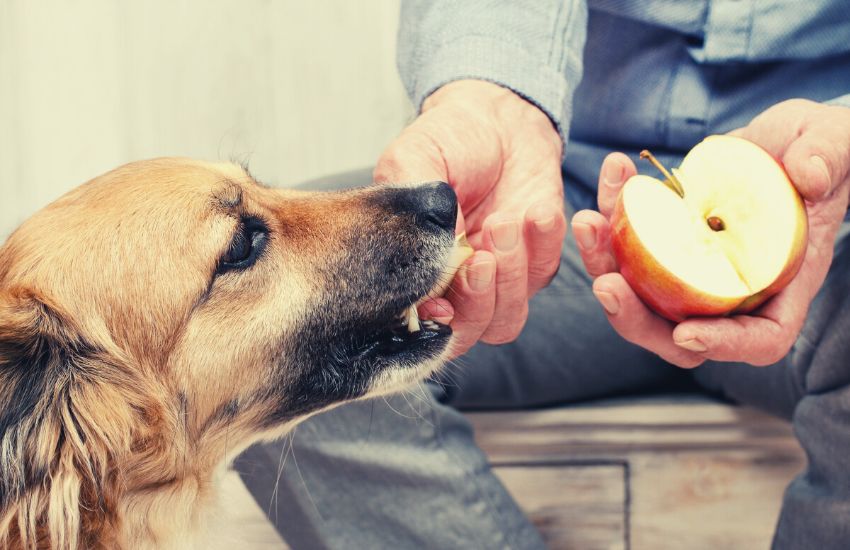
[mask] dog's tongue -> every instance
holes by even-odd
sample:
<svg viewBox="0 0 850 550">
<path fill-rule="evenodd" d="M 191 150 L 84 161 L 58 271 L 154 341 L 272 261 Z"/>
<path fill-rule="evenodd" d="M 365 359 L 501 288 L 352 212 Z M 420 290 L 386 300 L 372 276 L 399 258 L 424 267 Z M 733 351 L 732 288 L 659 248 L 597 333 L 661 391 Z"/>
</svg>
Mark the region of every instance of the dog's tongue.
<svg viewBox="0 0 850 550">
<path fill-rule="evenodd" d="M 448 289 L 455 275 L 460 267 L 474 252 L 467 240 L 465 232 L 456 235 L 455 242 L 445 266 L 443 272 L 434 288 L 429 291 L 425 297 L 415 304 L 411 306 L 403 313 L 403 317 L 406 321 L 408 332 L 417 332 L 421 330 L 420 322 L 417 307 L 421 304 L 431 299 L 435 298 L 442 297 Z"/>
</svg>

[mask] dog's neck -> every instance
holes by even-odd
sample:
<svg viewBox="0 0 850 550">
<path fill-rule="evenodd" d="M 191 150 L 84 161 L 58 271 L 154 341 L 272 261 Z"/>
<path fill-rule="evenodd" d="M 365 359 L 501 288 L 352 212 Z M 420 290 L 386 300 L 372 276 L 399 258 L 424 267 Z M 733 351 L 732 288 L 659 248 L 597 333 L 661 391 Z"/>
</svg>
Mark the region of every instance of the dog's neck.
<svg viewBox="0 0 850 550">
<path fill-rule="evenodd" d="M 215 471 L 200 471 L 186 472 L 180 476 L 127 490 L 118 503 L 120 521 L 118 525 L 117 541 L 121 548 L 146 550 L 195 548 L 199 545 L 198 534 L 204 530 L 206 517 L 217 501 L 218 491 L 217 481 L 224 469 L 224 463 Z"/>
<path fill-rule="evenodd" d="M 276 439 L 292 429 L 297 422 L 291 422 L 267 431 L 260 432 L 236 425 L 229 426 L 226 434 L 207 433 L 192 441 L 181 441 L 177 438 L 162 438 L 161 444 L 168 447 L 168 452 L 134 455 L 139 461 L 127 468 L 127 487 L 118 503 L 120 548 L 148 550 L 204 548 L 211 519 L 219 505 L 220 483 L 233 459 L 251 444 L 258 441 Z"/>
</svg>

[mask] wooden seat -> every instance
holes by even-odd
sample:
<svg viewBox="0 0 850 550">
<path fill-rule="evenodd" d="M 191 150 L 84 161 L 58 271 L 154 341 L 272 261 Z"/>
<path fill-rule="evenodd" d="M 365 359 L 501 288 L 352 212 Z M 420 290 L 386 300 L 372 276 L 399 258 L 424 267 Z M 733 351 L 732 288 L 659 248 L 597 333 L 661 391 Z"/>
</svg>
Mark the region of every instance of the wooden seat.
<svg viewBox="0 0 850 550">
<path fill-rule="evenodd" d="M 612 400 L 592 404 L 532 411 L 468 413 L 476 429 L 477 442 L 487 453 L 496 472 L 536 524 L 552 549 L 741 549 L 768 548 L 785 486 L 804 466 L 804 455 L 792 434 L 790 424 L 757 411 L 692 396 Z"/>
</svg>

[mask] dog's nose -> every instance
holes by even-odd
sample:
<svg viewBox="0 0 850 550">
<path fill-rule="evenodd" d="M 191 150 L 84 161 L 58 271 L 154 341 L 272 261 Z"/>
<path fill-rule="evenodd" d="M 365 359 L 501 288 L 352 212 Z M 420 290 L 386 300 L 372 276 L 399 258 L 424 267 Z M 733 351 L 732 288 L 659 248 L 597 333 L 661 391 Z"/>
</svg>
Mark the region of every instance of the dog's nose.
<svg viewBox="0 0 850 550">
<path fill-rule="evenodd" d="M 457 212 L 457 201 L 455 192 L 446 182 L 431 182 L 410 189 L 406 202 L 406 205 L 415 216 L 418 224 L 426 229 L 453 230 L 456 224 Z"/>
</svg>

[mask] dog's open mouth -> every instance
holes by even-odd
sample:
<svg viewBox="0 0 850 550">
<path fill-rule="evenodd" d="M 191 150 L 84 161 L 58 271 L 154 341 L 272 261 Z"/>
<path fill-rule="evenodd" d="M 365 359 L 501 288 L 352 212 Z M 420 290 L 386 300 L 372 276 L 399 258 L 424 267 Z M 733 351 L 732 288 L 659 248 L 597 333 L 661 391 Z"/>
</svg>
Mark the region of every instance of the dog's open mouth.
<svg viewBox="0 0 850 550">
<path fill-rule="evenodd" d="M 412 359 L 439 353 L 452 334 L 452 329 L 447 325 L 431 320 L 423 320 L 419 318 L 417 311 L 417 302 L 405 308 L 399 313 L 388 318 L 387 322 L 377 324 L 377 329 L 367 332 L 363 344 L 359 348 L 357 355 L 361 358 L 372 357 L 379 357 L 402 358 L 408 356 Z"/>
<path fill-rule="evenodd" d="M 452 329 L 448 326 L 432 320 L 420 320 L 417 313 L 415 304 L 407 308 L 395 318 L 390 325 L 375 335 L 373 351 L 381 356 L 394 356 L 417 351 L 427 352 L 441 345 L 452 335 Z"/>
<path fill-rule="evenodd" d="M 409 301 L 412 305 L 407 306 L 398 313 L 389 317 L 387 322 L 377 323 L 377 330 L 367 331 L 365 341 L 359 348 L 357 355 L 362 358 L 371 357 L 386 357 L 402 359 L 420 360 L 441 353 L 452 334 L 452 329 L 447 325 L 431 320 L 423 320 L 419 318 L 417 307 L 426 297 L 442 296 L 446 291 L 455 273 L 461 264 L 473 253 L 464 234 L 456 237 L 455 245 L 449 253 L 443 268 L 443 272 L 434 287 L 424 295 Z"/>
</svg>

